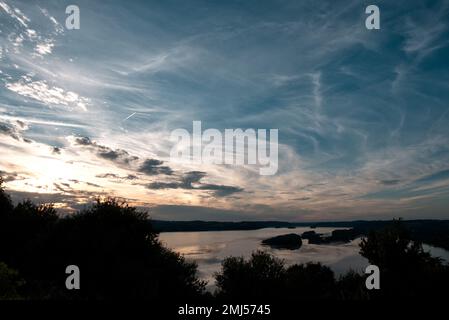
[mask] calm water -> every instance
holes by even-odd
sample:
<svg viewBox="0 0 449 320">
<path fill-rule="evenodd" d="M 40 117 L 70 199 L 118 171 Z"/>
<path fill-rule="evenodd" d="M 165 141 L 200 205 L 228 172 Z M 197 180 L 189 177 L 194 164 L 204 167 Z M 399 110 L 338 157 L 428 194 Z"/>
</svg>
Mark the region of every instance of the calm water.
<svg viewBox="0 0 449 320">
<path fill-rule="evenodd" d="M 213 274 L 221 269 L 221 261 L 227 256 L 240 256 L 249 257 L 254 250 L 264 250 L 284 260 L 286 264 L 313 262 L 320 262 L 332 268 L 337 276 L 351 269 L 362 272 L 369 263 L 365 258 L 359 255 L 359 248 L 360 238 L 349 243 L 341 244 L 316 245 L 308 244 L 308 240 L 303 240 L 303 246 L 297 250 L 279 250 L 260 245 L 261 241 L 270 237 L 290 233 L 301 234 L 306 231 L 314 230 L 318 233 L 329 234 L 337 228 L 321 228 L 311 229 L 307 227 L 299 227 L 294 229 L 280 228 L 270 228 L 246 231 L 222 231 L 200 232 L 182 232 L 160 233 L 160 240 L 168 247 L 184 255 L 187 259 L 196 261 L 198 265 L 199 277 L 208 281 L 208 288 L 213 290 L 214 284 Z M 435 256 L 439 256 L 449 262 L 449 252 L 442 249 L 423 246 Z"/>
</svg>

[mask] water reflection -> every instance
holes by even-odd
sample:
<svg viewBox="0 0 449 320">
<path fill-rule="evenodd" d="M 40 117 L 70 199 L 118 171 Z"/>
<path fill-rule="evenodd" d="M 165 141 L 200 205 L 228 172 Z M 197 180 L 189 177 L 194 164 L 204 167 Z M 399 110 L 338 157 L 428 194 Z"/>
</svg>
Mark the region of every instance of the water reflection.
<svg viewBox="0 0 449 320">
<path fill-rule="evenodd" d="M 351 269 L 362 272 L 369 263 L 365 258 L 359 255 L 359 247 L 360 239 L 356 239 L 350 243 L 317 245 L 311 244 L 305 239 L 301 248 L 297 250 L 279 250 L 261 245 L 261 241 L 267 238 L 288 233 L 302 234 L 303 232 L 313 230 L 318 233 L 329 234 L 337 228 L 319 228 L 313 229 L 306 227 L 298 227 L 293 229 L 281 228 L 270 228 L 245 231 L 182 232 L 162 233 L 159 238 L 168 247 L 184 255 L 187 259 L 197 261 L 200 278 L 208 281 L 208 288 L 213 290 L 214 286 L 213 274 L 221 269 L 221 261 L 227 256 L 240 256 L 249 257 L 254 250 L 264 250 L 284 260 L 287 265 L 296 263 L 315 262 L 320 262 L 330 267 L 337 276 Z M 441 257 L 449 262 L 449 251 L 429 246 L 423 246 L 427 251 L 431 251 L 432 255 Z"/>
<path fill-rule="evenodd" d="M 188 259 L 196 261 L 198 265 L 199 275 L 202 279 L 207 280 L 210 287 L 214 285 L 213 274 L 220 270 L 222 260 L 229 256 L 240 256 L 249 257 L 256 249 L 267 251 L 285 260 L 286 264 L 300 263 L 312 261 L 328 265 L 338 274 L 344 272 L 350 268 L 361 271 L 367 265 L 367 261 L 358 254 L 358 247 L 359 239 L 347 244 L 318 245 L 308 244 L 308 240 L 303 240 L 303 246 L 298 250 L 277 250 L 261 245 L 261 240 L 274 236 L 289 233 L 301 234 L 312 229 L 303 227 L 293 229 L 281 228 L 269 228 L 257 230 L 241 231 L 184 232 L 162 233 L 159 238 L 165 245 L 182 254 Z M 330 234 L 336 228 L 315 228 L 316 233 Z"/>
</svg>

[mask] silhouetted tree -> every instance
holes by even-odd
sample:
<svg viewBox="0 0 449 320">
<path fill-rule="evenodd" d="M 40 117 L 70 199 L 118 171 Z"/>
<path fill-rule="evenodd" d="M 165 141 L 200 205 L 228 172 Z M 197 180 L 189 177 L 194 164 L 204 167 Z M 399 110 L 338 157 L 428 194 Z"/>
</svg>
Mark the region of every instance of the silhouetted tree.
<svg viewBox="0 0 449 320">
<path fill-rule="evenodd" d="M 107 199 L 103 201 L 99 201 L 91 208 L 69 217 L 59 220 L 49 232 L 42 235 L 33 248 L 35 262 L 32 278 L 38 280 L 42 279 L 53 288 L 52 295 L 56 297 L 90 299 L 141 299 L 198 297 L 204 289 L 204 283 L 196 278 L 196 264 L 187 262 L 183 257 L 162 246 L 151 226 L 146 213 L 140 212 L 124 203 L 120 203 L 113 199 Z M 66 266 L 76 264 L 80 269 L 82 276 L 82 290 L 67 291 L 64 284 Z"/>
<path fill-rule="evenodd" d="M 408 232 L 402 224 L 401 220 L 394 220 L 391 225 L 382 230 L 370 232 L 368 236 L 361 241 L 360 248 L 360 254 L 368 259 L 370 263 L 376 265 L 380 268 L 381 276 L 381 290 L 371 291 L 371 297 L 421 297 L 428 298 L 434 296 L 439 296 L 445 292 L 448 285 L 448 267 L 442 265 L 441 259 L 432 257 L 429 253 L 423 250 L 422 244 L 416 241 L 412 241 Z"/>
<path fill-rule="evenodd" d="M 343 300 L 366 300 L 370 299 L 369 291 L 367 289 L 365 284 L 366 276 L 358 273 L 350 269 L 348 272 L 340 276 L 337 282 L 337 298 Z"/>
<path fill-rule="evenodd" d="M 119 202 L 114 199 L 98 200 L 92 207 L 60 219 L 51 205 L 36 205 L 27 200 L 14 206 L 0 183 L 0 260 L 8 264 L 8 269 L 2 264 L 2 276 L 5 283 L 18 271 L 27 282 L 22 291 L 25 298 L 44 299 L 170 299 L 189 299 L 201 297 L 204 291 L 205 283 L 197 278 L 197 267 L 195 263 L 188 262 L 180 255 L 162 246 L 158 239 L 158 235 L 153 229 L 147 213 L 139 211 L 124 202 Z M 66 276 L 65 271 L 67 266 L 72 264 L 80 267 L 81 279 L 81 290 L 67 290 L 65 286 Z"/>
<path fill-rule="evenodd" d="M 222 272 L 215 274 L 216 284 L 219 289 L 218 296 L 228 298 L 265 298 L 276 297 L 281 293 L 283 280 L 285 276 L 284 264 L 282 260 L 276 258 L 269 254 L 262 251 L 257 251 L 252 254 L 250 259 L 246 260 L 242 257 L 228 257 L 222 263 Z"/>
<path fill-rule="evenodd" d="M 35 242 L 38 235 L 50 227 L 57 219 L 56 212 L 52 205 L 42 204 L 44 205 L 34 205 L 31 201 L 27 200 L 20 203 L 14 207 L 9 196 L 6 194 L 0 180 L 0 257 L 0 261 L 3 261 L 9 265 L 20 270 L 27 267 L 28 262 L 26 257 L 28 248 L 31 243 Z"/>
<path fill-rule="evenodd" d="M 335 281 L 333 272 L 327 267 L 318 263 L 296 264 L 286 268 L 283 261 L 263 251 L 257 251 L 252 254 L 250 259 L 246 260 L 241 257 L 230 257 L 225 259 L 222 263 L 222 270 L 215 275 L 216 282 L 218 289 L 216 294 L 219 298 L 240 299 L 244 298 L 265 299 L 299 300 L 322 299 L 326 299 L 333 298 L 335 293 Z"/>
<path fill-rule="evenodd" d="M 330 268 L 319 263 L 309 263 L 305 264 L 296 264 L 287 268 L 286 273 L 285 280 L 286 294 L 288 299 L 297 300 L 302 299 L 300 300 L 330 299 L 335 298 L 336 284 L 333 271 Z"/>
<path fill-rule="evenodd" d="M 9 196 L 5 193 L 3 184 L 4 182 L 2 177 L 0 177 L 0 218 L 5 215 L 9 214 L 12 210 L 13 209 L 13 205 L 11 200 Z"/>
</svg>

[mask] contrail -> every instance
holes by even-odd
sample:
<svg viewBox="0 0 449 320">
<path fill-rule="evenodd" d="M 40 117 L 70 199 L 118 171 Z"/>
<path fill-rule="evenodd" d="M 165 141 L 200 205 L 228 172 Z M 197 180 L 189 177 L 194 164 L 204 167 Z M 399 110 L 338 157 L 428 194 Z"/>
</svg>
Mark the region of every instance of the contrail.
<svg viewBox="0 0 449 320">
<path fill-rule="evenodd" d="M 133 113 L 124 119 L 123 121 L 126 121 L 127 120 L 136 114 L 136 112 Z"/>
</svg>

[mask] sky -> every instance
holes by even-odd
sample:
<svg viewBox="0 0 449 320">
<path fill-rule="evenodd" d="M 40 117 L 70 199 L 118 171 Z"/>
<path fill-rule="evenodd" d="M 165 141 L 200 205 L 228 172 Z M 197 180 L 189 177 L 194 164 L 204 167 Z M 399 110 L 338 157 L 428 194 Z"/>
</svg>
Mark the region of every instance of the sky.
<svg viewBox="0 0 449 320">
<path fill-rule="evenodd" d="M 62 214 L 70 214 L 85 207 L 97 197 L 117 197 L 148 211 L 152 218 L 170 220 L 250 220 L 329 221 L 402 217 L 408 219 L 449 219 L 449 1 L 349 1 L 251 1 L 112 1 L 18 1 L 0 0 L 0 173 L 5 181 L 5 188 L 15 202 L 28 198 L 38 203 L 53 203 Z M 255 166 L 191 163 L 168 157 L 174 144 L 169 133 L 183 127 L 191 133 L 193 121 L 201 121 L 203 128 L 279 129 L 279 163 L 276 175 L 262 176 Z M 367 30 L 365 8 L 372 3 L 380 8 L 380 30 Z M 66 6 L 76 4 L 80 10 L 80 30 L 66 29 Z"/>
</svg>

